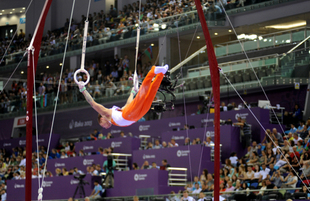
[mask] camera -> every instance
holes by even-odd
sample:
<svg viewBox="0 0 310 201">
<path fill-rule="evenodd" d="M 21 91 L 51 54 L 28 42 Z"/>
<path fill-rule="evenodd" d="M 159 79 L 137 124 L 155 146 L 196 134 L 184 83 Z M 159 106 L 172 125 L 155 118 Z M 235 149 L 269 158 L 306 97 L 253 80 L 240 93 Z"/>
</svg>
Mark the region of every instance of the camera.
<svg viewBox="0 0 310 201">
<path fill-rule="evenodd" d="M 85 178 L 86 174 L 77 174 L 79 175 L 75 175 L 74 178 L 76 179 L 83 180 L 81 179 Z"/>
</svg>

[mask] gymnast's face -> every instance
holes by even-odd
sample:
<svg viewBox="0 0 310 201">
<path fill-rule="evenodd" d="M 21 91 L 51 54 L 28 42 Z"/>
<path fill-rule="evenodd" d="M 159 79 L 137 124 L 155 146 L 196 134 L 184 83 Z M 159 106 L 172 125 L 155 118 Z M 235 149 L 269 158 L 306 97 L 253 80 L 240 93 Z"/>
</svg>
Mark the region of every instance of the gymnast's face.
<svg viewBox="0 0 310 201">
<path fill-rule="evenodd" d="M 101 126 L 106 129 L 110 128 L 112 124 L 105 118 L 103 117 L 100 118 L 100 124 L 99 122 L 100 126 Z"/>
</svg>

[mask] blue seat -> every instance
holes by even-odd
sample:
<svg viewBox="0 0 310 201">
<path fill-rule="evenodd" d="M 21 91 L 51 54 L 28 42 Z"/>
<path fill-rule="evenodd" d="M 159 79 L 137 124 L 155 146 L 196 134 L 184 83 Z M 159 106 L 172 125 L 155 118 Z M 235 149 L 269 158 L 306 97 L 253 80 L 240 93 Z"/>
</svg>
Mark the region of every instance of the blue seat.
<svg viewBox="0 0 310 201">
<path fill-rule="evenodd" d="M 256 182 L 254 183 L 252 183 L 251 186 L 252 187 L 256 189 L 257 189 L 258 185 L 258 183 Z"/>
</svg>

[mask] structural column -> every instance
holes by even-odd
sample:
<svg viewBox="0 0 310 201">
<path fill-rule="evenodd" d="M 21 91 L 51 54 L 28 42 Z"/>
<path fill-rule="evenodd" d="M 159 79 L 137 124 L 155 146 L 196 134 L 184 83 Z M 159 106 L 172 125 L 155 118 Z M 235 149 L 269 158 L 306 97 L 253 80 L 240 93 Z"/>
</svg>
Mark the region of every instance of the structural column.
<svg viewBox="0 0 310 201">
<path fill-rule="evenodd" d="M 80 68 L 81 63 L 80 65 L 81 60 L 80 56 L 73 56 L 71 57 L 70 58 L 70 70 L 75 70 L 76 68 Z"/>
<path fill-rule="evenodd" d="M 166 64 L 170 65 L 170 37 L 166 36 L 164 37 L 160 37 L 158 40 L 158 46 L 159 56 L 158 65 L 162 65 Z"/>
</svg>

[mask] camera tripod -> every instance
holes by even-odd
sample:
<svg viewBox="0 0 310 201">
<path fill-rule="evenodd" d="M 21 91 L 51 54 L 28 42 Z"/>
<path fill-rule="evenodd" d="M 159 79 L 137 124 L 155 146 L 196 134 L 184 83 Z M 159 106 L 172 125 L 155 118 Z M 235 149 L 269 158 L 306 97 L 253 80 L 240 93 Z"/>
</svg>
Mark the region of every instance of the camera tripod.
<svg viewBox="0 0 310 201">
<path fill-rule="evenodd" d="M 79 184 L 77 186 L 73 196 L 73 201 L 75 197 L 78 191 L 79 191 L 80 198 L 84 198 L 85 196 L 84 184 L 85 185 L 90 183 L 84 181 L 83 179 L 79 179 Z"/>
<path fill-rule="evenodd" d="M 115 185 L 111 183 L 115 183 L 111 181 L 114 179 L 114 175 L 113 175 L 112 171 L 109 171 L 107 175 L 105 177 L 103 182 L 101 183 L 105 184 L 105 183 L 108 178 L 109 183 L 106 185 L 105 185 L 105 189 L 109 188 L 109 187 L 113 188 L 114 186 Z"/>
</svg>

